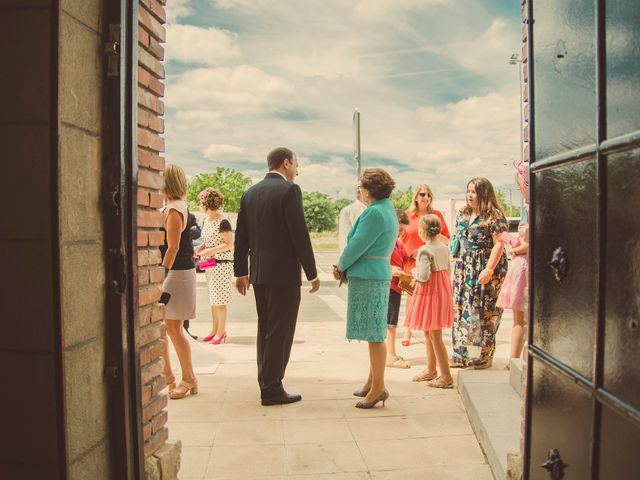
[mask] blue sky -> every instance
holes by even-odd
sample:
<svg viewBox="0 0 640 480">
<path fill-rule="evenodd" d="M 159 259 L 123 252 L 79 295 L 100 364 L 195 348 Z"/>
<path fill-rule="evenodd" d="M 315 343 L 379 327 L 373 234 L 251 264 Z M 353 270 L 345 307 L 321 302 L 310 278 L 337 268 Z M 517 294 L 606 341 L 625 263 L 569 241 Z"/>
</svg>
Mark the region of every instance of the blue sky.
<svg viewBox="0 0 640 480">
<path fill-rule="evenodd" d="M 350 196 L 355 182 L 352 128 L 353 108 L 358 107 L 362 116 L 362 166 L 381 166 L 388 169 L 402 189 L 418 183 L 429 183 L 439 198 L 460 197 L 469 178 L 480 175 L 489 177 L 497 187 L 510 188 L 513 182 L 512 160 L 520 155 L 518 69 L 507 62 L 511 54 L 520 51 L 520 2 L 516 0 L 172 0 L 168 2 L 166 117 L 167 161 L 182 165 L 189 175 L 210 171 L 220 165 L 239 169 L 256 180 L 264 176 L 266 152 L 280 144 L 296 150 L 302 163 L 298 181 L 305 190 L 323 191 L 332 195 Z"/>
</svg>

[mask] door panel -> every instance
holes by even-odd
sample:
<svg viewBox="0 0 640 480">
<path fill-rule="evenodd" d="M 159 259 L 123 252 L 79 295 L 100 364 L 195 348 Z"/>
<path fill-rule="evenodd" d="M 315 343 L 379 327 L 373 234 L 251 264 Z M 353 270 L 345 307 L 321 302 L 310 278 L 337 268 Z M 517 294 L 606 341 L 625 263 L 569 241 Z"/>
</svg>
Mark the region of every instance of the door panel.
<svg viewBox="0 0 640 480">
<path fill-rule="evenodd" d="M 640 455 L 638 455 L 638 445 L 640 445 L 640 426 L 631 422 L 613 411 L 605 407 L 602 414 L 602 428 L 600 440 L 600 461 L 599 478 L 603 480 L 631 479 L 640 477 Z"/>
<path fill-rule="evenodd" d="M 607 133 L 608 138 L 619 136 L 640 129 L 640 72 L 640 2 L 625 0 L 607 0 L 606 5 L 606 25 L 607 33 L 606 37 L 607 71 Z"/>
<path fill-rule="evenodd" d="M 606 308 L 604 356 L 604 387 L 619 398 L 640 410 L 640 371 L 637 367 L 640 336 L 640 224 L 637 219 L 640 202 L 640 184 L 636 175 L 630 175 L 630 172 L 640 172 L 640 149 L 610 155 L 607 165 L 607 243 Z"/>
<path fill-rule="evenodd" d="M 637 360 L 640 343 L 640 179 L 640 71 L 640 2 L 636 0 L 527 0 L 528 35 L 530 148 L 531 158 L 530 290 L 529 361 L 527 389 L 524 478 L 598 480 L 637 478 L 640 471 L 640 364 Z M 559 451 L 560 461 L 546 459 L 551 448 Z M 541 467 L 544 461 L 547 468 L 565 464 L 564 471 L 549 471 Z"/>
<path fill-rule="evenodd" d="M 541 361 L 531 358 L 531 364 L 533 379 L 533 388 L 531 400 L 536 406 L 531 419 L 531 462 L 530 479 L 549 480 L 549 472 L 540 466 L 547 460 L 549 449 L 558 448 L 563 463 L 567 465 L 565 469 L 565 479 L 589 479 L 590 436 L 592 427 L 590 419 L 592 412 L 592 402 L 588 393 L 578 388 L 568 379 L 563 377 Z"/>
<path fill-rule="evenodd" d="M 596 143 L 595 34 L 594 0 L 535 0 L 534 6 L 535 20 L 534 46 L 535 50 L 535 86 L 537 94 L 535 127 L 537 133 L 535 146 L 536 157 L 540 159 L 586 145 Z"/>
<path fill-rule="evenodd" d="M 541 232 L 532 246 L 534 253 L 534 271 L 538 273 L 535 281 L 533 342 L 547 353 L 580 373 L 587 378 L 592 379 L 594 336 L 597 319 L 594 293 L 596 278 L 596 220 L 595 213 L 597 208 L 596 193 L 595 164 L 593 158 L 584 161 L 541 172 L 534 177 L 536 198 L 544 198 L 544 202 L 539 202 L 535 223 L 535 232 Z M 567 264 L 566 275 L 561 281 L 557 281 L 549 264 L 558 246 L 566 252 Z"/>
</svg>

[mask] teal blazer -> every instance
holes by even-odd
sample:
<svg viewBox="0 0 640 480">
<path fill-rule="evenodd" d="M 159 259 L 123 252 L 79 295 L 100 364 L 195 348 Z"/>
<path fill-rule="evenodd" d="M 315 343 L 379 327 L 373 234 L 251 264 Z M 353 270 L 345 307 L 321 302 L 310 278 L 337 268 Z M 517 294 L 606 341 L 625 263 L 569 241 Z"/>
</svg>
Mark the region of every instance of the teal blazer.
<svg viewBox="0 0 640 480">
<path fill-rule="evenodd" d="M 338 266 L 341 271 L 347 271 L 347 278 L 354 277 L 375 280 L 391 280 L 390 257 L 398 235 L 398 222 L 394 207 L 388 199 L 382 199 L 369 205 L 358 218 L 347 237 L 347 244 L 340 258 Z"/>
</svg>

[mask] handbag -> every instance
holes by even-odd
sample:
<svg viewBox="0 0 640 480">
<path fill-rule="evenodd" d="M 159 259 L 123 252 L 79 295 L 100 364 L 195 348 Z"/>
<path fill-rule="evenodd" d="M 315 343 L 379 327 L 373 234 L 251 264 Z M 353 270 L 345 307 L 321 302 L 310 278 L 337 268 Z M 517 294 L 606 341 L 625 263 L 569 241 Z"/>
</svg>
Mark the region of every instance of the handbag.
<svg viewBox="0 0 640 480">
<path fill-rule="evenodd" d="M 452 257 L 456 258 L 459 256 L 461 247 L 460 238 L 455 234 L 451 236 L 448 247 L 449 247 L 449 251 Z"/>
<path fill-rule="evenodd" d="M 215 258 L 208 258 L 198 262 L 198 267 L 202 270 L 208 269 L 216 266 L 217 262 Z"/>
<path fill-rule="evenodd" d="M 398 286 L 401 290 L 409 295 L 413 295 L 415 287 L 415 280 L 412 275 L 404 272 L 401 272 L 399 276 L 398 282 Z"/>
<path fill-rule="evenodd" d="M 344 284 L 348 283 L 347 272 L 346 270 L 340 272 L 339 285 L 338 285 L 339 287 L 343 285 Z"/>
</svg>

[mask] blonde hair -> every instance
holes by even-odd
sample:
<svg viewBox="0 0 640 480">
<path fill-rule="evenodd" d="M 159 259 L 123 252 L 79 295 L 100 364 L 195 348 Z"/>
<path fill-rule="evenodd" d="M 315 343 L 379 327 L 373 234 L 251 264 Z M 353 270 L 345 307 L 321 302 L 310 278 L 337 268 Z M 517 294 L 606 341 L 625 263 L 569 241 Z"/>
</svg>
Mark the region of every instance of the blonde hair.
<svg viewBox="0 0 640 480">
<path fill-rule="evenodd" d="M 432 239 L 436 237 L 442 231 L 442 226 L 440 220 L 436 215 L 432 214 L 427 214 L 420 218 L 419 229 L 419 233 L 421 237 L 428 239 Z"/>
<path fill-rule="evenodd" d="M 162 187 L 161 192 L 166 198 L 175 200 L 178 199 L 184 199 L 186 196 L 188 187 L 187 184 L 186 176 L 182 168 L 173 164 L 166 165 L 164 172 L 164 186 Z"/>
<path fill-rule="evenodd" d="M 421 190 L 425 190 L 431 201 L 427 207 L 427 213 L 431 213 L 434 211 L 433 204 L 434 196 L 432 191 L 430 187 L 426 184 L 417 185 L 413 200 L 408 212 L 410 215 L 415 216 L 419 211 L 419 206 L 417 198 Z"/>
</svg>

